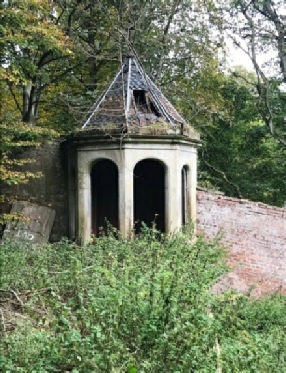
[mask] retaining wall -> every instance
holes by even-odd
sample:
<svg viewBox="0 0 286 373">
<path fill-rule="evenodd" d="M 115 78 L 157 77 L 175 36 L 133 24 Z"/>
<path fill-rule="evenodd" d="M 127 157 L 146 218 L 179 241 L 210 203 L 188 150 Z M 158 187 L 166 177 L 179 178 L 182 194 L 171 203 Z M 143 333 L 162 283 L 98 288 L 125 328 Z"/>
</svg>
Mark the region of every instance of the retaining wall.
<svg viewBox="0 0 286 373">
<path fill-rule="evenodd" d="M 11 204 L 14 200 L 20 200 L 33 202 L 41 205 L 48 206 L 55 210 L 56 214 L 50 237 L 50 242 L 58 241 L 63 236 L 67 237 L 68 233 L 68 193 L 65 157 L 61 150 L 60 141 L 45 144 L 39 147 L 27 149 L 24 153 L 15 155 L 15 158 L 25 158 L 34 159 L 33 163 L 25 165 L 25 170 L 34 173 L 41 172 L 42 176 L 38 178 L 32 179 L 27 184 L 11 185 L 12 186 L 1 185 L 1 193 L 8 197 L 10 201 L 1 204 L 0 211 L 6 213 L 10 212 Z"/>
</svg>

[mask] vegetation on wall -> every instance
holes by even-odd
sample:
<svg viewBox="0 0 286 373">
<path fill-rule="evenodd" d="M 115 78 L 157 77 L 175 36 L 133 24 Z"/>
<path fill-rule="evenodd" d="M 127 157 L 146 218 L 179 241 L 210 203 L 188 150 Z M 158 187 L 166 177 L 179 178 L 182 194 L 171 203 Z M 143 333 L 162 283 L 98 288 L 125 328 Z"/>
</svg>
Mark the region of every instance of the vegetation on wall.
<svg viewBox="0 0 286 373">
<path fill-rule="evenodd" d="M 159 372 L 163 371 L 174 372 L 243 372 L 284 372 L 286 360 L 286 337 L 285 328 L 286 307 L 285 298 L 278 295 L 262 300 L 254 300 L 248 296 L 229 292 L 219 295 L 212 294 L 212 286 L 226 270 L 223 259 L 225 254 L 218 241 L 207 242 L 202 239 L 190 240 L 190 231 L 165 236 L 152 229 L 144 228 L 142 233 L 131 240 L 118 237 L 118 232 L 112 232 L 83 247 L 63 241 L 53 245 L 37 246 L 27 242 L 0 242 L 1 256 L 2 283 L 0 291 L 1 301 L 2 356 L 0 362 L 1 371 L 70 372 Z"/>
<path fill-rule="evenodd" d="M 34 128 L 41 127 L 65 134 L 79 127 L 91 106 L 112 78 L 125 57 L 130 51 L 135 54 L 147 71 L 188 121 L 201 133 L 203 144 L 200 154 L 199 185 L 221 190 L 228 195 L 247 198 L 281 206 L 286 196 L 285 163 L 285 92 L 281 83 L 285 82 L 285 31 L 281 9 L 283 2 L 279 0 L 247 2 L 243 1 L 155 0 L 146 1 L 130 0 L 115 1 L 72 0 L 64 1 L 7 0 L 1 3 L 0 13 L 1 19 L 0 63 L 1 86 L 1 120 L 15 132 L 23 130 L 23 122 Z M 254 65 L 254 72 L 250 73 L 238 68 L 229 69 L 226 63 L 226 38 L 231 39 L 249 55 Z M 259 53 L 275 52 L 267 63 L 260 64 Z"/>
<path fill-rule="evenodd" d="M 43 176 L 41 172 L 32 172 L 27 169 L 27 165 L 37 161 L 33 158 L 28 158 L 25 154 L 24 150 L 33 147 L 39 146 L 44 142 L 48 140 L 57 138 L 60 135 L 53 129 L 36 126 L 31 126 L 26 123 L 20 121 L 13 117 L 9 111 L 4 109 L 6 101 L 3 99 L 0 110 L 0 132 L 1 136 L 0 151 L 0 176 L 1 184 L 0 201 L 2 202 L 12 197 L 8 197 L 2 192 L 2 187 L 21 184 L 27 184 L 32 178 L 38 178 Z M 2 224 L 6 220 L 7 216 L 1 215 L 0 222 Z"/>
</svg>

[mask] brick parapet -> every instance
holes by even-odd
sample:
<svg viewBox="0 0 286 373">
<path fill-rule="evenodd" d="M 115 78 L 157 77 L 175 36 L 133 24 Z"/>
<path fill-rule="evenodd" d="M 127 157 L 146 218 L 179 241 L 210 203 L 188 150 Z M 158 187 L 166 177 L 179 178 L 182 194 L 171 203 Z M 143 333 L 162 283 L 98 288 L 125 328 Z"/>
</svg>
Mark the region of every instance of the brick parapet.
<svg viewBox="0 0 286 373">
<path fill-rule="evenodd" d="M 286 209 L 267 205 L 259 202 L 255 202 L 228 197 L 220 194 L 202 191 L 197 191 L 197 223 L 198 233 L 203 234 L 208 238 L 215 237 L 220 231 L 222 235 L 222 241 L 229 250 L 228 263 L 232 269 L 231 273 L 223 278 L 221 282 L 216 286 L 216 290 L 228 287 L 232 287 L 244 292 L 252 290 L 252 294 L 257 295 L 271 291 L 277 291 L 286 292 Z"/>
</svg>

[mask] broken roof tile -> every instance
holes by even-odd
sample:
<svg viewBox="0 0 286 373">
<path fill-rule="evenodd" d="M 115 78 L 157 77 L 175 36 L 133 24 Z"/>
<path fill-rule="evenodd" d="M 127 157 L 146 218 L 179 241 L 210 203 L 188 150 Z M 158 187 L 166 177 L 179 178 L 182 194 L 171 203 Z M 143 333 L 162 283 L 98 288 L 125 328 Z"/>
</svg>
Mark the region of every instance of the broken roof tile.
<svg viewBox="0 0 286 373">
<path fill-rule="evenodd" d="M 109 86 L 92 108 L 85 123 L 83 124 L 82 129 L 92 129 L 101 128 L 107 125 L 114 124 L 119 127 L 125 127 L 125 128 L 137 126 L 139 127 L 146 126 L 159 122 L 163 122 L 167 123 L 172 127 L 188 127 L 186 122 L 144 71 L 134 56 L 128 56 L 113 80 Z"/>
</svg>

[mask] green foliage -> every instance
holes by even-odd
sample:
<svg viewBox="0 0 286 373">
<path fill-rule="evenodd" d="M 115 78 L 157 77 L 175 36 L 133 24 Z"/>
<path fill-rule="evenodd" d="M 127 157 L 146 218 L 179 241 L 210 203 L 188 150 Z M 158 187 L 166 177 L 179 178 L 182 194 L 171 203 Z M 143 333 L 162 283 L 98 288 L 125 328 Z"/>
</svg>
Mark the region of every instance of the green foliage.
<svg viewBox="0 0 286 373">
<path fill-rule="evenodd" d="M 220 343 L 221 353 L 221 359 L 223 362 L 223 371 L 230 372 L 285 372 L 285 368 L 286 356 L 285 352 L 286 342 L 285 324 L 286 298 L 276 294 L 269 297 L 256 300 L 243 296 L 226 294 L 215 300 L 215 312 L 219 321 L 225 323 L 228 319 L 225 338 L 218 337 Z M 229 305 L 233 312 L 228 314 Z"/>
<path fill-rule="evenodd" d="M 1 294 L 4 304 L 2 321 L 4 333 L 1 369 L 6 372 L 52 372 L 56 371 L 89 372 L 95 371 L 108 372 L 214 372 L 220 368 L 227 372 L 254 372 L 258 371 L 284 372 L 286 355 L 285 314 L 285 298 L 280 298 L 251 302 L 248 298 L 237 294 L 211 295 L 211 287 L 225 270 L 223 262 L 224 252 L 217 241 L 206 242 L 202 239 L 190 239 L 189 231 L 166 236 L 152 229 L 144 228 L 142 233 L 131 240 L 119 237 L 117 232 L 99 238 L 82 248 L 65 241 L 52 245 L 36 246 L 26 242 L 18 243 L 6 241 L 1 243 L 2 285 Z"/>
<path fill-rule="evenodd" d="M 34 162 L 34 160 L 21 155 L 25 149 L 41 145 L 45 141 L 58 137 L 59 135 L 56 131 L 48 127 L 32 126 L 22 122 L 16 113 L 9 95 L 9 89 L 2 80 L 0 83 L 0 135 L 1 139 L 0 148 L 0 182 L 9 185 L 27 183 L 31 178 L 40 177 L 40 173 L 34 173 L 30 172 L 25 168 L 27 164 Z M 0 197 L 3 198 L 2 194 Z"/>
<path fill-rule="evenodd" d="M 39 1 L 29 0 L 9 0 L 2 3 L 0 8 L 1 22 L 1 39 L 0 46 L 2 53 L 1 58 L 0 75 L 8 87 L 17 109 L 21 114 L 22 121 L 34 125 L 38 116 L 39 105 L 42 98 L 42 92 L 53 83 L 59 81 L 59 75 L 61 76 L 67 72 L 68 66 L 64 62 L 73 54 L 71 49 L 72 45 L 68 36 L 60 26 L 58 21 L 55 16 L 59 11 L 54 3 L 46 0 Z"/>
<path fill-rule="evenodd" d="M 13 121 L 4 121 L 0 125 L 1 142 L 0 149 L 1 160 L 0 161 L 0 176 L 1 182 L 9 185 L 14 184 L 26 184 L 30 179 L 41 176 L 41 174 L 29 172 L 25 167 L 26 165 L 35 161 L 34 159 L 22 157 L 19 156 L 24 149 L 31 147 L 39 146 L 45 140 L 57 137 L 58 135 L 54 130 L 38 127 L 33 127 L 21 122 Z"/>
<path fill-rule="evenodd" d="M 203 146 L 200 152 L 201 156 L 199 178 L 199 183 L 203 186 L 211 186 L 222 191 L 228 195 L 236 197 L 241 197 L 283 207 L 286 190 L 285 165 L 286 166 L 285 148 L 275 140 L 264 125 L 255 107 L 256 99 L 254 92 L 238 79 L 224 76 L 221 80 L 218 90 L 224 102 L 224 106 L 228 114 L 226 115 L 221 112 L 213 114 L 211 125 L 205 127 L 202 135 Z"/>
<path fill-rule="evenodd" d="M 253 69 L 256 75 L 256 83 L 255 85 L 259 99 L 257 101 L 257 107 L 264 123 L 273 137 L 285 148 L 286 144 L 285 98 L 286 68 L 285 50 L 286 44 L 286 34 L 284 14 L 285 0 L 254 0 L 250 2 L 243 0 L 236 0 L 234 1 L 225 1 L 221 2 L 223 10 L 227 16 L 228 22 L 227 28 L 229 36 L 237 47 L 243 50 L 249 57 L 253 65 Z"/>
<path fill-rule="evenodd" d="M 234 73 L 237 79 L 231 78 L 222 70 L 224 45 L 223 32 L 227 26 L 231 30 L 229 21 L 236 30 L 238 24 L 232 20 L 240 20 L 239 14 L 243 1 L 229 2 L 215 2 L 211 0 L 206 2 L 186 0 L 174 1 L 151 0 L 147 2 L 135 0 L 109 1 L 64 1 L 7 0 L 0 6 L 1 24 L 0 31 L 2 38 L 0 42 L 1 55 L 0 74 L 2 78 L 0 94 L 0 111 L 2 123 L 9 122 L 9 128 L 2 128 L 2 132 L 13 131 L 18 145 L 17 130 L 25 146 L 19 121 L 55 130 L 65 135 L 80 126 L 88 111 L 111 80 L 122 61 L 127 54 L 133 51 L 146 70 L 189 123 L 201 132 L 203 144 L 200 160 L 199 181 L 201 186 L 218 189 L 231 196 L 247 198 L 281 206 L 285 198 L 285 150 L 267 133 L 262 124 L 268 121 L 268 128 L 272 122 L 277 139 L 285 136 L 285 93 L 280 85 L 282 79 L 277 75 L 267 81 L 267 88 L 252 75 L 236 69 Z M 14 178 L 9 176 L 9 183 L 20 182 L 22 174 Z M 264 41 L 265 31 L 258 36 Z M 135 31 L 128 36 L 131 27 Z"/>
<path fill-rule="evenodd" d="M 1 137 L 0 150 L 0 171 L 1 189 L 0 198 L 1 202 L 5 201 L 7 202 L 12 196 L 7 197 L 1 188 L 7 188 L 7 186 L 22 184 L 27 184 L 31 179 L 43 177 L 42 172 L 33 172 L 27 168 L 27 165 L 31 164 L 37 160 L 31 157 L 27 157 L 24 152 L 27 149 L 39 146 L 45 141 L 53 139 L 60 135 L 52 129 L 35 126 L 31 126 L 25 123 L 20 122 L 12 117 L 12 115 L 7 117 L 0 112 L 0 133 Z M 16 217 L 15 214 L 4 214 L 2 209 L 0 216 L 0 223 L 4 224 L 8 221 Z"/>
<path fill-rule="evenodd" d="M 52 113 L 53 128 L 70 130 L 66 124 L 67 120 L 74 125 L 82 121 L 95 99 L 111 80 L 119 64 L 130 51 L 130 41 L 147 70 L 157 81 L 168 88 L 173 83 L 187 74 L 197 77 L 201 71 L 208 71 L 207 66 L 215 60 L 218 47 L 217 37 L 213 37 L 209 30 L 210 24 L 207 12 L 208 6 L 200 1 L 181 0 L 176 2 L 157 0 L 147 1 L 130 0 L 116 1 L 60 1 L 10 0 L 3 3 L 0 8 L 0 13 L 2 21 L 0 49 L 3 50 L 0 72 L 15 106 L 15 110 L 20 111 L 22 120 L 30 124 L 41 123 L 48 125 Z M 128 29 L 134 27 L 134 35 L 128 38 Z"/>
</svg>

